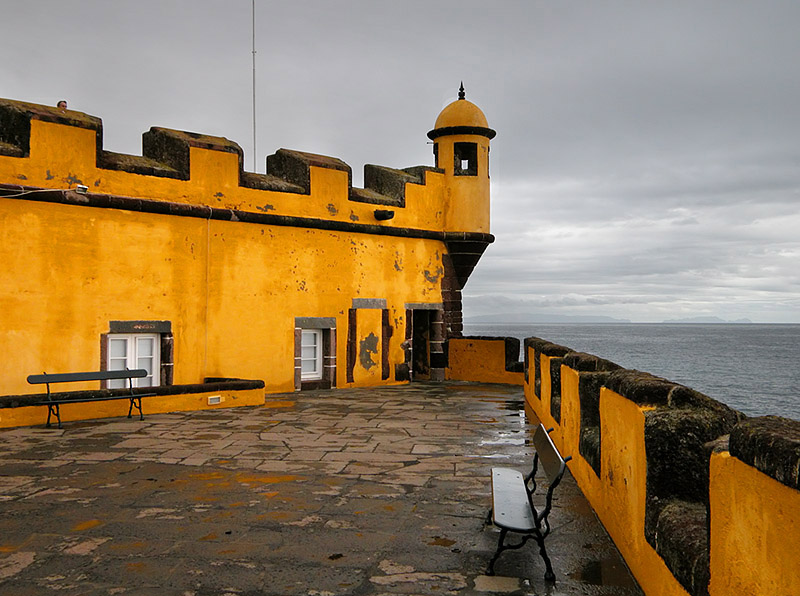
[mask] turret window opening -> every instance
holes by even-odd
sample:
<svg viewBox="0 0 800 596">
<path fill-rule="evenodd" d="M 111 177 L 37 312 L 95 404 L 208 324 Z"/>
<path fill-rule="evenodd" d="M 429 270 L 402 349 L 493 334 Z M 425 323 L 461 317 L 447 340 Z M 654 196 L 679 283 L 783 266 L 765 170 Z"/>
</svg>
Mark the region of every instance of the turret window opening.
<svg viewBox="0 0 800 596">
<path fill-rule="evenodd" d="M 458 142 L 454 144 L 454 175 L 461 176 L 477 176 L 478 172 L 477 161 L 477 143 Z"/>
</svg>

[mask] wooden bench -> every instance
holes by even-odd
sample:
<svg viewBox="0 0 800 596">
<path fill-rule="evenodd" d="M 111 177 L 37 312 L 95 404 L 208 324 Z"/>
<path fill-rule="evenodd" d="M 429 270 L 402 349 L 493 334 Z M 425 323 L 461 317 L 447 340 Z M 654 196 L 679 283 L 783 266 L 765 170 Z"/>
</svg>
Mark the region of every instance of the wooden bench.
<svg viewBox="0 0 800 596">
<path fill-rule="evenodd" d="M 494 566 L 501 553 L 506 550 L 522 548 L 531 537 L 535 539 L 539 547 L 539 553 L 546 565 L 545 580 L 552 582 L 556 579 L 545 546 L 545 539 L 550 532 L 548 517 L 552 507 L 552 494 L 560 482 L 566 468 L 566 463 L 571 457 L 563 458 L 549 436 L 543 425 L 539 424 L 534 432 L 533 441 L 535 452 L 531 472 L 525 477 L 519 470 L 508 468 L 491 468 L 492 492 L 492 508 L 488 520 L 501 529 L 497 549 L 488 566 L 487 575 L 494 575 Z M 549 482 L 541 511 L 534 506 L 534 494 L 537 488 L 536 475 L 540 463 Z M 521 542 L 517 544 L 505 543 L 508 532 L 523 535 Z"/>
<path fill-rule="evenodd" d="M 47 427 L 51 427 L 51 415 L 55 415 L 58 421 L 58 428 L 62 428 L 59 408 L 61 404 L 125 399 L 129 399 L 130 403 L 128 418 L 131 418 L 134 406 L 139 410 L 140 420 L 144 420 L 141 404 L 141 398 L 157 395 L 153 393 L 140 393 L 134 394 L 133 379 L 147 377 L 148 371 L 144 369 L 137 369 L 129 370 L 50 374 L 46 373 L 28 376 L 26 381 L 30 384 L 47 384 L 47 399 L 36 402 L 32 405 L 48 405 Z M 92 395 L 77 397 L 54 398 L 50 389 L 50 385 L 56 383 L 64 383 L 86 381 L 95 381 L 114 380 L 117 379 L 128 379 L 129 394 L 121 395 Z"/>
</svg>

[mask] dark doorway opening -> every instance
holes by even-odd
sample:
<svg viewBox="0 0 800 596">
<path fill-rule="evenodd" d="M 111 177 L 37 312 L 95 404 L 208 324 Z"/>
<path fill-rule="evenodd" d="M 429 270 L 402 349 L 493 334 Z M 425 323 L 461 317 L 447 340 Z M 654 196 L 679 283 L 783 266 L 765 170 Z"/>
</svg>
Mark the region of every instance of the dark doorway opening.
<svg viewBox="0 0 800 596">
<path fill-rule="evenodd" d="M 413 310 L 412 325 L 412 380 L 430 380 L 431 371 L 430 360 L 431 320 L 431 316 L 434 311 L 426 310 Z"/>
</svg>

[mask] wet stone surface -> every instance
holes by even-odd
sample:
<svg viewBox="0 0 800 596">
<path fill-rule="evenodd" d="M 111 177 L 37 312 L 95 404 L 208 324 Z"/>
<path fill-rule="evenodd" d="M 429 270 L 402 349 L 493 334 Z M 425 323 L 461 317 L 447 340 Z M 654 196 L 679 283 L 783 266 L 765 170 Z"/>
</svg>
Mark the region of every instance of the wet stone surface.
<svg viewBox="0 0 800 596">
<path fill-rule="evenodd" d="M 521 389 L 507 386 L 446 383 L 371 389 L 304 392 L 270 398 L 270 406 L 148 416 L 144 421 L 117 419 L 65 424 L 64 429 L 26 428 L 0 431 L 0 592 L 5 596 L 40 594 L 222 595 L 227 594 L 300 595 L 491 594 L 642 594 L 569 474 L 557 490 L 548 547 L 558 579 L 555 587 L 544 584 L 544 569 L 533 542 L 520 550 L 504 552 L 496 566 L 497 577 L 482 575 L 496 546 L 498 531 L 484 524 L 490 501 L 489 468 L 495 464 L 525 468 L 532 457 Z"/>
</svg>

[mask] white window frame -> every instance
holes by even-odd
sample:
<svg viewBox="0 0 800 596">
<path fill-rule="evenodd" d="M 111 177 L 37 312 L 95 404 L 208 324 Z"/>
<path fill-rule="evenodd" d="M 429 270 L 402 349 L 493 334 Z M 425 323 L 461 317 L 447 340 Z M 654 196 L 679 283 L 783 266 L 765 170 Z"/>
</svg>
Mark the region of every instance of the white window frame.
<svg viewBox="0 0 800 596">
<path fill-rule="evenodd" d="M 147 366 L 140 365 L 140 360 L 146 358 L 151 359 L 149 376 L 132 379 L 134 387 L 160 386 L 161 357 L 160 350 L 161 338 L 160 334 L 151 334 L 107 334 L 107 353 L 106 366 L 107 370 L 117 370 L 147 368 Z M 125 356 L 112 356 L 113 352 L 112 345 L 116 341 L 125 341 Z M 140 354 L 142 340 L 152 340 L 153 354 L 149 356 Z M 123 388 L 128 386 L 128 381 L 124 379 L 108 380 L 108 388 Z"/>
<path fill-rule="evenodd" d="M 301 329 L 301 330 L 300 364 L 301 370 L 301 380 L 306 381 L 323 379 L 324 354 L 323 345 L 323 329 Z M 313 368 L 310 370 L 305 370 L 307 363 L 311 363 Z M 307 349 L 313 349 L 313 355 L 307 355 Z M 307 339 L 313 339 L 313 342 L 307 343 Z"/>
</svg>

